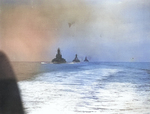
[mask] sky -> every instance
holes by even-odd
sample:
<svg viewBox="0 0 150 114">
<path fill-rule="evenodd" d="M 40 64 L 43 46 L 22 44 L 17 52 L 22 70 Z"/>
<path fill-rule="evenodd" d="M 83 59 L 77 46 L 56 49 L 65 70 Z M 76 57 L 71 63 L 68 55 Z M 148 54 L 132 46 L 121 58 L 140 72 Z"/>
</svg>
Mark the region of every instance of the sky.
<svg viewBox="0 0 150 114">
<path fill-rule="evenodd" d="M 150 51 L 147 49 L 150 49 L 150 0 L 78 0 L 74 1 L 66 0 L 0 0 L 0 49 L 7 54 L 11 61 L 51 61 L 55 56 L 58 48 L 60 48 L 62 56 L 68 61 L 72 61 L 77 53 L 79 58 L 82 62 L 86 55 L 90 61 L 117 62 L 150 62 Z"/>
</svg>

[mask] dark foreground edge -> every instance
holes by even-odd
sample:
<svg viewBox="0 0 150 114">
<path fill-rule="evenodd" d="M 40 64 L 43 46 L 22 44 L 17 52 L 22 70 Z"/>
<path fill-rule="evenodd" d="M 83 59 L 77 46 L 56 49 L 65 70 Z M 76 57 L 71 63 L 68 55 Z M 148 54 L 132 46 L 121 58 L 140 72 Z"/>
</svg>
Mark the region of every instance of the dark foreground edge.
<svg viewBox="0 0 150 114">
<path fill-rule="evenodd" d="M 0 51 L 0 114 L 24 114 L 24 112 L 21 98 L 19 90 L 16 79 L 15 75 L 9 61 L 7 57 L 4 53 Z"/>
</svg>

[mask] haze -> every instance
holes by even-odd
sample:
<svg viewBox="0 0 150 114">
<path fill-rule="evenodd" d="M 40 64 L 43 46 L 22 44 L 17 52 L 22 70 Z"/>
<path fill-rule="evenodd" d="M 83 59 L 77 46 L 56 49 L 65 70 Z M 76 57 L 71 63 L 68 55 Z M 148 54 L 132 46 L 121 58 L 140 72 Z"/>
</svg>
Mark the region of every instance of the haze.
<svg viewBox="0 0 150 114">
<path fill-rule="evenodd" d="M 80 60 L 83 60 L 86 55 L 90 61 L 96 61 L 129 62 L 150 62 L 150 51 L 147 50 L 150 48 L 150 1 L 148 0 L 92 0 L 80 0 L 76 1 L 62 0 L 1 0 L 0 3 L 0 47 L 9 57 L 11 61 L 51 61 L 55 56 L 58 46 L 61 50 L 62 56 L 68 61 L 72 61 L 77 53 Z"/>
</svg>

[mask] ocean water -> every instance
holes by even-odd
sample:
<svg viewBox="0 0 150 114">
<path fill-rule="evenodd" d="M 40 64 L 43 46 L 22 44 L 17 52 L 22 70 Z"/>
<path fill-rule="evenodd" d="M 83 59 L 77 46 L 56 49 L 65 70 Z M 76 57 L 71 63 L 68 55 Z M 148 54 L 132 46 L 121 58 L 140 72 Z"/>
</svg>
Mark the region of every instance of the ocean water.
<svg viewBox="0 0 150 114">
<path fill-rule="evenodd" d="M 80 63 L 72 64 L 74 63 L 60 64 L 41 64 L 40 67 L 42 72 L 36 75 L 30 79 L 18 82 L 22 96 L 24 107 L 27 114 L 86 114 L 145 114 L 150 114 L 150 63 L 118 63 L 92 62 L 87 63 Z"/>
</svg>

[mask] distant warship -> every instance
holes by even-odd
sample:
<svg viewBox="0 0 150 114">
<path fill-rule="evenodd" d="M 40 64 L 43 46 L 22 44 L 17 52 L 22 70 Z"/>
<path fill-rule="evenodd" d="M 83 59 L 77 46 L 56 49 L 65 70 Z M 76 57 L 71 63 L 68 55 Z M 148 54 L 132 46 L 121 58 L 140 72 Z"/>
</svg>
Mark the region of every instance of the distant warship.
<svg viewBox="0 0 150 114">
<path fill-rule="evenodd" d="M 62 56 L 60 52 L 60 49 L 58 48 L 56 56 L 57 57 L 53 59 L 52 62 L 55 63 L 59 63 L 57 64 L 62 63 L 66 63 L 66 61 L 63 57 L 62 59 Z"/>
<path fill-rule="evenodd" d="M 89 62 L 86 56 L 84 62 Z"/>
<path fill-rule="evenodd" d="M 80 62 L 80 61 L 77 56 L 77 55 L 76 53 L 75 58 L 72 62 Z"/>
</svg>

